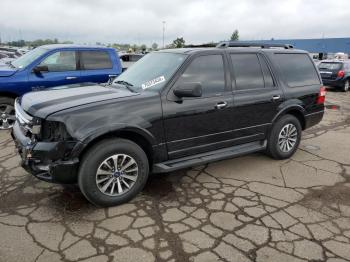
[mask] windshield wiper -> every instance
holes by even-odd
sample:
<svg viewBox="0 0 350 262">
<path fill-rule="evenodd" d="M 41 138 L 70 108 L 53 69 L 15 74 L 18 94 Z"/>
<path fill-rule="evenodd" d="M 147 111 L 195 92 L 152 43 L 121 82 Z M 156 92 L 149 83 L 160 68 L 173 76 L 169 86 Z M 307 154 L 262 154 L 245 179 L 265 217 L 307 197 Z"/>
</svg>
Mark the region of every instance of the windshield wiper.
<svg viewBox="0 0 350 262">
<path fill-rule="evenodd" d="M 118 80 L 118 81 L 113 82 L 113 84 L 119 84 L 125 87 L 130 91 L 134 93 L 136 93 L 136 91 L 132 88 L 130 87 L 134 86 L 130 83 L 126 81 L 122 80 Z"/>
</svg>

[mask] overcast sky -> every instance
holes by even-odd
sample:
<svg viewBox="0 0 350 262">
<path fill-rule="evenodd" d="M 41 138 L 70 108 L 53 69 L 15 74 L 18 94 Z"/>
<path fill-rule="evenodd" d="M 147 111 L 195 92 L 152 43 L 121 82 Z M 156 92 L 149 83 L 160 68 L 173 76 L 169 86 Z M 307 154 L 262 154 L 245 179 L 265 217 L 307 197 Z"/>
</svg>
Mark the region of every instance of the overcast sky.
<svg viewBox="0 0 350 262">
<path fill-rule="evenodd" d="M 187 43 L 197 43 L 223 40 L 228 39 L 234 29 L 238 29 L 242 40 L 298 38 L 345 37 L 350 37 L 350 15 L 349 0 L 339 0 L 335 1 L 325 0 L 211 0 L 204 1 L 194 0 L 127 0 L 123 1 L 115 0 L 0 0 L 0 35 L 3 41 L 16 40 L 20 38 L 31 40 L 39 38 L 57 38 L 61 40 L 71 40 L 77 43 L 94 43 L 98 41 L 105 43 L 131 43 L 151 45 L 153 42 L 162 43 L 162 21 L 166 21 L 165 40 L 166 44 L 171 42 L 177 37 L 184 37 Z"/>
</svg>

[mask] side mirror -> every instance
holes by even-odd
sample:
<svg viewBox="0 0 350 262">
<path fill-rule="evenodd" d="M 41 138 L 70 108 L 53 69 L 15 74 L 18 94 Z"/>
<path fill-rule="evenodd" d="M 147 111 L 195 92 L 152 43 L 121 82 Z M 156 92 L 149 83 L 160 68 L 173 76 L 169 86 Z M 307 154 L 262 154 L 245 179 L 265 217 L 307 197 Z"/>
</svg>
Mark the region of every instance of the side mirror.
<svg viewBox="0 0 350 262">
<path fill-rule="evenodd" d="M 47 72 L 49 71 L 48 66 L 44 65 L 39 65 L 35 67 L 34 66 L 33 71 L 34 73 L 38 74 L 42 72 Z"/>
<path fill-rule="evenodd" d="M 180 86 L 177 86 L 173 91 L 174 95 L 180 98 L 185 97 L 201 97 L 202 95 L 202 87 L 200 83 L 185 83 Z"/>
</svg>

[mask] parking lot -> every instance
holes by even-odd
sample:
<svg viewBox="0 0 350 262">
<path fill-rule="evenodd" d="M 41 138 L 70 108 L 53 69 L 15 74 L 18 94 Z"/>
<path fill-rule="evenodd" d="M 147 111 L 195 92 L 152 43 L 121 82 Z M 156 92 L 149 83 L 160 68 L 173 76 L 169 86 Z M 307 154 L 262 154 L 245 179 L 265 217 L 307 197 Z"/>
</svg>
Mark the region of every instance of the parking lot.
<svg viewBox="0 0 350 262">
<path fill-rule="evenodd" d="M 257 154 L 219 162 L 165 175 L 153 175 L 141 195 L 127 204 L 117 207 L 102 209 L 90 205 L 75 186 L 64 186 L 45 183 L 30 176 L 18 166 L 19 160 L 8 132 L 0 132 L 0 261 L 35 261 L 39 262 L 48 261 L 187 261 L 343 261 L 350 260 L 350 93 L 330 91 L 327 95 L 327 109 L 323 122 L 305 132 L 299 149 L 292 159 L 280 161 L 273 160 L 263 154 Z"/>
</svg>

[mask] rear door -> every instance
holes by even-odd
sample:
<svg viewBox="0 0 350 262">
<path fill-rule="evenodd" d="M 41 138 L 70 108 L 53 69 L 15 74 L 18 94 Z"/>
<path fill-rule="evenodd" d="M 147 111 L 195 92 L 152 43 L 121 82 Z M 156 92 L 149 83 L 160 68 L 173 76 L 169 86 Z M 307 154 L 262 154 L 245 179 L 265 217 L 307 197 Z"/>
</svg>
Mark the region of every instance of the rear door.
<svg viewBox="0 0 350 262">
<path fill-rule="evenodd" d="M 278 111 L 278 107 L 283 100 L 283 92 L 276 86 L 276 82 L 273 76 L 272 72 L 265 56 L 259 53 L 230 53 L 229 55 L 232 68 L 232 80 L 234 105 L 233 116 L 233 136 L 236 138 L 235 143 L 237 144 L 255 141 L 264 139 L 267 131 Z"/>
<path fill-rule="evenodd" d="M 81 72 L 81 76 L 82 82 L 86 82 L 103 83 L 107 82 L 110 76 L 115 75 L 113 68 L 113 64 L 109 52 L 106 50 L 79 50 L 79 56 Z"/>
<path fill-rule="evenodd" d="M 76 51 L 66 50 L 62 50 L 60 51 L 56 51 L 50 54 L 39 63 L 39 66 L 47 66 L 48 70 L 47 72 L 35 73 L 33 71 L 29 72 L 29 76 L 28 77 L 29 81 L 29 85 L 32 90 L 39 90 L 48 87 L 73 84 L 81 82 L 80 76 L 80 72 L 77 65 L 77 55 Z"/>
</svg>

